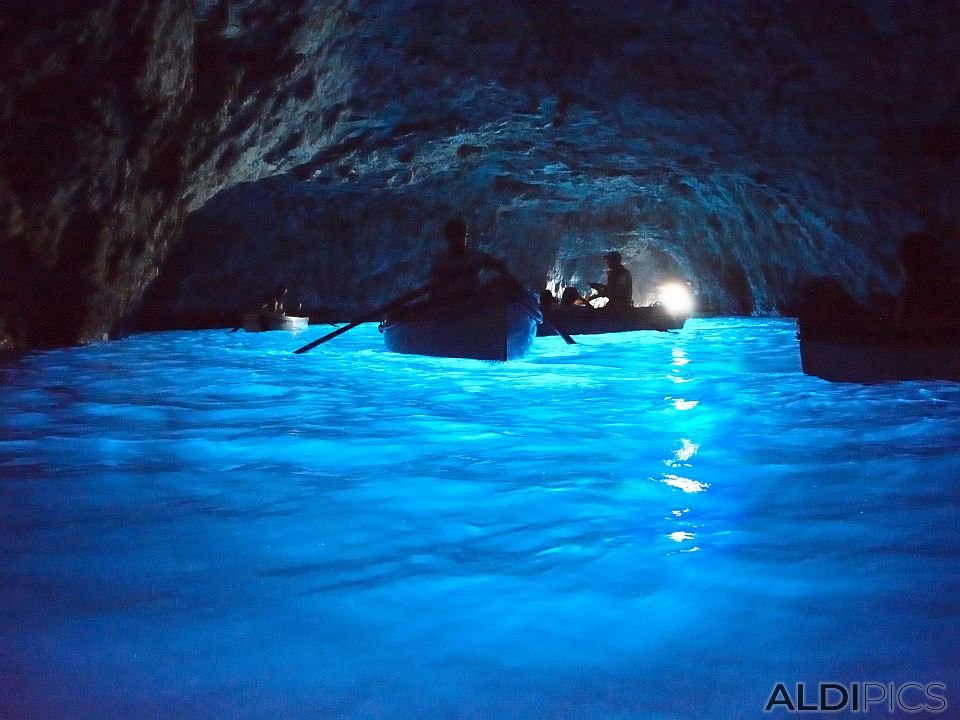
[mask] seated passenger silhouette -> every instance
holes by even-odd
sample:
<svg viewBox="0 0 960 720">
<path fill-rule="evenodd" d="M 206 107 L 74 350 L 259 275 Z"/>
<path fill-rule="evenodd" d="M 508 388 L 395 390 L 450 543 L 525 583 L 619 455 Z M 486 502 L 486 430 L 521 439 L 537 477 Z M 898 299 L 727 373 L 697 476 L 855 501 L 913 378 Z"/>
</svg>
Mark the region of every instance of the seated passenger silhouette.
<svg viewBox="0 0 960 720">
<path fill-rule="evenodd" d="M 561 306 L 582 306 L 586 304 L 584 300 L 576 287 L 571 286 L 564 289 L 561 295 L 560 302 Z"/>
<path fill-rule="evenodd" d="M 481 286 L 481 272 L 486 271 L 493 271 L 503 276 L 509 276 L 507 268 L 503 261 L 467 244 L 468 230 L 466 223 L 460 218 L 453 218 L 444 225 L 444 235 L 447 247 L 435 256 L 430 269 L 430 281 L 437 284 L 437 289 L 432 293 L 432 297 L 468 294 L 479 290 Z"/>
<path fill-rule="evenodd" d="M 591 287 L 595 290 L 595 294 L 585 299 L 589 301 L 595 298 L 607 297 L 608 301 L 604 308 L 614 310 L 620 310 L 629 308 L 633 306 L 632 291 L 632 277 L 630 273 L 622 263 L 622 257 L 619 252 L 611 251 L 604 255 L 606 267 L 606 282 L 602 284 L 598 283 L 590 283 Z"/>
</svg>

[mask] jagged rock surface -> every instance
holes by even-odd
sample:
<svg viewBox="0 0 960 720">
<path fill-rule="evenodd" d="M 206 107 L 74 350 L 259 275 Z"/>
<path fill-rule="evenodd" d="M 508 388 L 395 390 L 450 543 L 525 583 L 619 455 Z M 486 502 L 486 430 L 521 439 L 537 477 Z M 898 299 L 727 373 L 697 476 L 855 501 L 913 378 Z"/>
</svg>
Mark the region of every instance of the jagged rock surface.
<svg viewBox="0 0 960 720">
<path fill-rule="evenodd" d="M 17 3 L 3 8 L 0 42 L 4 48 L 0 69 L 0 312 L 0 345 L 30 346 L 67 343 L 97 337 L 117 324 L 129 304 L 152 277 L 152 249 L 179 231 L 181 178 L 174 144 L 182 99 L 191 92 L 190 64 L 193 19 L 182 2 L 101 4 L 83 11 L 78 4 L 39 4 L 18 10 Z"/>
<path fill-rule="evenodd" d="M 113 330 L 134 313 L 145 288 L 159 269 L 140 319 L 149 327 L 228 322 L 279 283 L 301 289 L 308 307 L 348 314 L 420 282 L 445 218 L 462 213 L 482 246 L 504 257 L 535 288 L 547 281 L 582 284 L 598 277 L 601 251 L 619 248 L 634 271 L 638 301 L 662 277 L 680 277 L 696 286 L 702 306 L 721 312 L 765 313 L 789 310 L 799 280 L 835 273 L 860 297 L 897 289 L 893 251 L 898 236 L 926 226 L 953 240 L 960 225 L 956 193 L 960 149 L 958 3 L 946 0 L 915 4 L 884 0 L 775 4 L 754 0 L 633 3 L 400 0 L 393 2 L 164 1 L 79 3 L 62 0 L 46 19 L 23 13 L 0 30 L 11 52 L 0 73 L 0 210 L 3 293 L 0 338 L 27 345 L 85 340 Z"/>
<path fill-rule="evenodd" d="M 310 113 L 320 115 L 330 86 L 351 77 L 338 66 L 323 72 L 314 66 L 327 60 L 325 49 L 307 58 L 298 49 L 330 38 L 347 16 L 344 3 L 327 7 L 327 12 L 308 11 L 302 1 L 196 4 L 189 0 L 52 0 L 34 5 L 11 3 L 0 14 L 0 203 L 0 347 L 38 347 L 91 341 L 121 332 L 136 313 L 146 287 L 156 278 L 171 242 L 180 236 L 183 218 L 223 188 L 290 168 L 296 160 L 275 157 L 278 144 L 291 142 L 288 121 L 314 127 Z M 297 151 L 305 153 L 335 141 L 319 125 L 299 134 Z"/>
</svg>

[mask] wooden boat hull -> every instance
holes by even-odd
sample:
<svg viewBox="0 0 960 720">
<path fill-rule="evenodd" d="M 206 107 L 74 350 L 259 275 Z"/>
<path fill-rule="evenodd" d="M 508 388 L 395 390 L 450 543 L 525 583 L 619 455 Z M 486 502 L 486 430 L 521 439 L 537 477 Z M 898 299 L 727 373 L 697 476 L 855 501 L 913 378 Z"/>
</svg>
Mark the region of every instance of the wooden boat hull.
<svg viewBox="0 0 960 720">
<path fill-rule="evenodd" d="M 381 326 L 386 349 L 392 352 L 440 357 L 465 358 L 493 361 L 505 361 L 521 357 L 529 351 L 536 329 L 538 319 L 531 308 L 535 302 L 531 299 L 530 303 L 509 302 L 475 305 L 456 305 L 439 307 L 428 304 L 413 307 L 384 321 Z"/>
<path fill-rule="evenodd" d="M 305 316 L 291 316 L 280 313 L 251 311 L 244 315 L 242 325 L 245 331 L 250 332 L 272 331 L 276 330 L 295 331 L 306 329 L 309 323 L 309 318 Z"/>
<path fill-rule="evenodd" d="M 683 328 L 687 315 L 673 316 L 658 304 L 621 310 L 596 309 L 583 306 L 557 307 L 545 313 L 545 317 L 566 332 L 572 335 L 614 333 L 647 330 L 663 331 Z M 554 333 L 544 323 L 537 331 L 538 336 L 550 335 Z"/>
<path fill-rule="evenodd" d="M 852 323 L 812 323 L 801 320 L 799 336 L 802 368 L 804 373 L 832 381 L 864 383 L 903 380 L 960 380 L 960 321 L 900 322 L 869 320 Z"/>
</svg>

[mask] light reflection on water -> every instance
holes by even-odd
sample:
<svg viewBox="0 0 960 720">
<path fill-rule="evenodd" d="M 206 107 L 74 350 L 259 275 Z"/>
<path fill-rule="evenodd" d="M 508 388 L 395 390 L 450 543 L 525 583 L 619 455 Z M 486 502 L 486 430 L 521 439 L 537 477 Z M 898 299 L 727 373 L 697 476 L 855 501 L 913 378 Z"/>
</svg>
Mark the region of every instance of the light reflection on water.
<svg viewBox="0 0 960 720">
<path fill-rule="evenodd" d="M 960 387 L 947 383 L 904 383 L 866 387 L 828 383 L 801 375 L 793 323 L 779 320 L 699 320 L 678 333 L 585 337 L 574 348 L 545 337 L 526 360 L 502 365 L 386 354 L 374 326 L 359 328 L 304 356 L 289 353 L 325 329 L 301 335 L 207 332 L 151 334 L 99 346 L 38 354 L 0 371 L 0 608 L 0 717 L 576 717 L 733 718 L 758 716 L 775 682 L 943 680 L 959 707 L 957 542 L 960 535 Z"/>
</svg>

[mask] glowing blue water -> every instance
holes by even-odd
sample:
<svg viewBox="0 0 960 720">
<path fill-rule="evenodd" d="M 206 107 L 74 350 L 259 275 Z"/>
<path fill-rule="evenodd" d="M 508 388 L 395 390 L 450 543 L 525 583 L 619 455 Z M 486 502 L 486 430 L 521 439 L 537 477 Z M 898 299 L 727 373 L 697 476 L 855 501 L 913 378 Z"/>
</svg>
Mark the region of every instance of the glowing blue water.
<svg viewBox="0 0 960 720">
<path fill-rule="evenodd" d="M 960 638 L 960 385 L 945 383 L 903 383 L 867 387 L 828 383 L 800 374 L 794 324 L 785 320 L 699 320 L 680 333 L 584 338 L 575 348 L 546 337 L 525 361 L 497 365 L 385 353 L 374 327 L 363 327 L 301 357 L 288 352 L 324 331 L 315 327 L 303 336 L 209 332 L 151 334 L 99 346 L 35 354 L 0 372 L 0 716 L 20 718 L 759 718 L 775 682 L 943 680 L 953 708 L 960 707 L 957 643 Z"/>
</svg>

